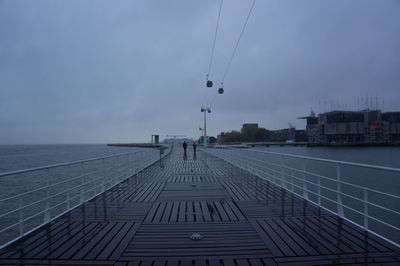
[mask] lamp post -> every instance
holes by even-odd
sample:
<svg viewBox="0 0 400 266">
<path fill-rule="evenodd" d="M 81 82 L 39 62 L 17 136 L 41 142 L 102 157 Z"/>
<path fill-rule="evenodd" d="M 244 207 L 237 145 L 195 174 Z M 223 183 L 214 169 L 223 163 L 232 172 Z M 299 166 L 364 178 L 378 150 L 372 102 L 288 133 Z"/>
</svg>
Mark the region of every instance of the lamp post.
<svg viewBox="0 0 400 266">
<path fill-rule="evenodd" d="M 210 108 L 206 107 L 201 107 L 201 112 L 204 112 L 204 125 L 203 132 L 204 136 L 203 134 L 203 139 L 204 147 L 207 147 L 207 141 L 206 124 L 206 112 L 211 113 L 211 112 Z"/>
</svg>

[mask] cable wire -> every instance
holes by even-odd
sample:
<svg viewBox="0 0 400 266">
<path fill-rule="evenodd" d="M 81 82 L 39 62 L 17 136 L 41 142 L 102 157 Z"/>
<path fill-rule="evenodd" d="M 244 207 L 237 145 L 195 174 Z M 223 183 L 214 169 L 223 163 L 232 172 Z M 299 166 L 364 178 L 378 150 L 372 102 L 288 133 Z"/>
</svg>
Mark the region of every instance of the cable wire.
<svg viewBox="0 0 400 266">
<path fill-rule="evenodd" d="M 207 75 L 207 80 L 208 80 L 211 70 L 213 59 L 215 47 L 216 41 L 219 25 L 221 13 L 222 7 L 222 0 L 220 0 L 220 4 L 218 14 L 216 27 L 214 35 L 213 45 L 212 46 L 210 58 L 208 70 Z M 201 104 L 202 107 L 204 104 L 204 102 L 206 97 L 207 91 L 207 87 L 204 88 Z"/>
<path fill-rule="evenodd" d="M 211 71 L 212 64 L 216 41 L 218 30 L 220 18 L 222 7 L 222 0 L 220 2 L 220 3 L 218 15 L 216 27 L 214 37 L 211 53 L 209 65 L 207 77 L 207 80 L 209 76 Z"/>
<path fill-rule="evenodd" d="M 237 49 L 240 41 L 241 39 L 247 24 L 251 14 L 256 0 L 253 0 L 253 2 L 250 9 L 243 27 L 241 32 L 237 41 L 230 59 L 226 69 L 223 76 L 222 80 L 222 84 L 223 83 L 229 70 L 236 52 Z"/>
<path fill-rule="evenodd" d="M 211 107 L 213 107 L 214 102 L 218 94 L 218 92 L 216 92 L 213 97 L 211 101 L 209 106 L 211 110 Z"/>
</svg>

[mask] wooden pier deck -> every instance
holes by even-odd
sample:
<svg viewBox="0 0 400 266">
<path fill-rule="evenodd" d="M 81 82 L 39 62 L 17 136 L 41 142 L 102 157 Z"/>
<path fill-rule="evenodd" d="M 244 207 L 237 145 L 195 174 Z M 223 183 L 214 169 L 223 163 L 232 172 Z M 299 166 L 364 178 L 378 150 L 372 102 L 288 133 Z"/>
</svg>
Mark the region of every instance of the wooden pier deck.
<svg viewBox="0 0 400 266">
<path fill-rule="evenodd" d="M 116 265 L 120 266 L 135 265 L 147 266 L 194 265 L 210 266 L 217 265 L 336 265 L 340 264 L 359 265 L 371 264 L 400 265 L 400 252 L 398 248 L 357 227 L 333 215 L 326 212 L 280 188 L 209 155 L 199 152 L 195 158 L 191 148 L 186 157 L 178 147 L 161 162 L 154 165 L 56 220 L 0 251 L 0 265 Z M 202 239 L 193 241 L 190 237 L 194 233 L 202 234 Z"/>
</svg>

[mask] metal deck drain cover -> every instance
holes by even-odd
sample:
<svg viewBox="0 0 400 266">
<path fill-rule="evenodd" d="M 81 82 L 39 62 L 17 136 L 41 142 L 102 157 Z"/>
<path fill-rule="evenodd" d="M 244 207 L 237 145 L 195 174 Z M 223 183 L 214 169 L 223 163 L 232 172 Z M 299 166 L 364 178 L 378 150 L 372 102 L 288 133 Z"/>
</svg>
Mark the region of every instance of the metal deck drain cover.
<svg viewBox="0 0 400 266">
<path fill-rule="evenodd" d="M 201 240 L 203 237 L 204 236 L 199 233 L 193 233 L 190 237 L 190 239 L 195 240 Z"/>
</svg>

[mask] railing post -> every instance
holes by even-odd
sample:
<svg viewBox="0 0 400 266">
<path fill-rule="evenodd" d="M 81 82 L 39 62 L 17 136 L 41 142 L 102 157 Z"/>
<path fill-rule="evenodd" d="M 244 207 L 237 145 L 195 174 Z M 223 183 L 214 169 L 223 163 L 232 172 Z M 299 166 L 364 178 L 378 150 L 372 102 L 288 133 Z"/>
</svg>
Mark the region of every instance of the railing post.
<svg viewBox="0 0 400 266">
<path fill-rule="evenodd" d="M 369 217 L 368 210 L 368 190 L 364 188 L 363 193 L 364 191 L 364 226 L 365 230 L 368 230 L 368 215 Z"/>
<path fill-rule="evenodd" d="M 45 208 L 44 219 L 44 223 L 46 223 L 50 221 L 50 201 L 49 199 L 50 195 L 49 186 L 50 182 L 49 177 L 49 169 L 46 169 L 46 199 Z"/>
<path fill-rule="evenodd" d="M 66 201 L 67 206 L 67 210 L 71 209 L 70 208 L 70 184 L 67 180 L 67 203 Z"/>
<path fill-rule="evenodd" d="M 306 160 L 304 159 L 302 159 L 302 169 L 303 175 L 302 173 L 303 179 L 303 197 L 308 200 L 307 181 L 306 183 Z"/>
<path fill-rule="evenodd" d="M 80 203 L 81 205 L 84 201 L 84 185 L 83 185 L 85 180 L 82 178 L 81 177 L 80 193 Z M 81 170 L 81 176 L 82 174 L 82 165 L 83 163 L 80 164 Z"/>
<path fill-rule="evenodd" d="M 282 184 L 283 186 L 283 181 L 285 177 L 285 172 L 284 168 L 285 166 L 284 161 L 284 157 L 285 156 L 281 155 L 281 180 L 280 184 L 283 188 Z"/>
<path fill-rule="evenodd" d="M 126 166 L 127 170 L 126 177 L 127 178 L 132 174 L 131 167 L 129 159 L 129 155 L 128 153 L 126 157 L 127 163 L 127 168 Z"/>
<path fill-rule="evenodd" d="M 318 186 L 317 190 L 318 188 L 318 197 L 317 202 L 318 200 L 318 206 L 321 206 L 321 179 L 318 175 L 318 180 L 317 182 Z"/>
<path fill-rule="evenodd" d="M 343 217 L 344 215 L 343 207 L 342 203 L 341 186 L 341 171 L 340 166 L 337 162 L 336 164 L 336 168 L 337 184 L 337 211 L 339 216 Z"/>
<path fill-rule="evenodd" d="M 19 215 L 19 234 L 20 236 L 23 235 L 24 230 L 23 217 L 23 198 L 21 197 L 19 197 L 19 213 L 18 211 Z"/>
<path fill-rule="evenodd" d="M 105 186 L 106 174 L 106 169 L 105 160 L 104 158 L 102 159 L 103 165 L 103 175 L 102 188 L 102 192 L 106 191 L 105 190 Z"/>
</svg>

